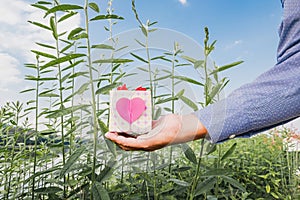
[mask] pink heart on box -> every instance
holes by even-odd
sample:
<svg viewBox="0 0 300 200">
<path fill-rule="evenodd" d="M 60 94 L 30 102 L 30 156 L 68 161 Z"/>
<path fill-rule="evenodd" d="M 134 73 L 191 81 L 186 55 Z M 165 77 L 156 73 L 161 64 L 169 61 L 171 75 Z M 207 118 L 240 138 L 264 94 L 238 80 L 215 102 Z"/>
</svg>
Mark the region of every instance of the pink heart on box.
<svg viewBox="0 0 300 200">
<path fill-rule="evenodd" d="M 146 109 L 145 101 L 143 99 L 139 98 L 127 99 L 129 98 L 121 98 L 117 101 L 116 105 L 116 109 L 120 116 L 125 120 L 131 124 L 139 118 L 143 113 Z"/>
</svg>

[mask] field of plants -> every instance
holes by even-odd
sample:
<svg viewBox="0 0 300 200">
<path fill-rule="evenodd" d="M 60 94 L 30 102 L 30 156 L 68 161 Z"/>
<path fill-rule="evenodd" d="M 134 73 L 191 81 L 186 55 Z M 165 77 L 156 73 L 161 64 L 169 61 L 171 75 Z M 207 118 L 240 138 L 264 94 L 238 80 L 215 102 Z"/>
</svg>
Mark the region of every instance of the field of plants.
<svg viewBox="0 0 300 200">
<path fill-rule="evenodd" d="M 300 198 L 299 183 L 300 174 L 298 152 L 287 150 L 286 141 L 297 136 L 297 130 L 281 128 L 247 139 L 236 139 L 216 145 L 204 140 L 171 146 L 152 152 L 125 152 L 104 137 L 109 125 L 109 92 L 126 83 L 129 88 L 146 87 L 151 91 L 152 96 L 153 120 L 170 113 L 182 113 L 195 111 L 215 102 L 222 97 L 222 92 L 229 80 L 220 76 L 221 72 L 239 65 L 242 61 L 218 66 L 209 56 L 215 49 L 216 41 L 211 41 L 208 28 L 204 27 L 203 47 L 198 57 L 188 55 L 177 40 L 167 41 L 172 44 L 172 49 L 153 48 L 153 35 L 160 31 L 156 21 L 141 21 L 136 5 L 139 1 L 128 1 L 132 6 L 132 15 L 136 20 L 138 29 L 129 33 L 133 37 L 134 49 L 122 41 L 129 40 L 128 33 L 116 35 L 114 29 L 124 18 L 115 13 L 113 0 L 108 0 L 106 4 L 100 5 L 96 2 L 83 1 L 81 5 L 64 3 L 57 0 L 46 0 L 31 4 L 36 9 L 42 11 L 41 21 L 29 21 L 32 25 L 52 34 L 52 43 L 43 43 L 36 41 L 38 48 L 30 50 L 36 59 L 24 65 L 32 72 L 24 77 L 33 87 L 20 92 L 31 98 L 26 102 L 9 102 L 0 108 L 0 199 L 93 199 L 97 200 L 120 199 L 172 200 L 179 199 L 207 199 L 211 200 L 224 199 L 242 200 L 273 199 L 291 200 Z M 60 24 L 80 14 L 84 22 L 82 26 L 66 32 L 59 30 Z M 95 26 L 103 26 L 102 34 L 107 36 L 108 40 L 95 42 L 90 31 Z M 163 41 L 169 39 L 164 36 Z"/>
</svg>

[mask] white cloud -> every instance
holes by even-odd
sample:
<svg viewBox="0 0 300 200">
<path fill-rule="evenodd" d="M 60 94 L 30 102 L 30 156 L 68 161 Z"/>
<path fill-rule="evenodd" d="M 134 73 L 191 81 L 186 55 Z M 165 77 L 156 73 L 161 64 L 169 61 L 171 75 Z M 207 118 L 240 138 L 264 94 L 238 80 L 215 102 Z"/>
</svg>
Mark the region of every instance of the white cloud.
<svg viewBox="0 0 300 200">
<path fill-rule="evenodd" d="M 18 58 L 20 55 L 26 62 L 30 62 L 35 57 L 29 50 L 39 48 L 34 42 L 40 42 L 45 43 L 54 44 L 53 38 L 50 31 L 45 30 L 38 27 L 29 23 L 28 21 L 35 21 L 47 25 L 49 24 L 49 18 L 43 18 L 44 14 L 43 12 L 37 9 L 30 6 L 29 2 L 19 0 L 13 1 L 5 0 L 4 6 L 0 7 L 0 13 L 4 12 L 4 14 L 0 15 L 0 20 L 1 24 L 0 31 L 0 49 L 11 54 L 18 54 Z M 60 23 L 58 29 L 60 33 L 65 31 L 69 31 L 80 25 L 80 14 L 73 17 Z"/>
<path fill-rule="evenodd" d="M 187 5 L 188 1 L 187 3 L 187 0 L 177 0 L 183 5 Z"/>
<path fill-rule="evenodd" d="M 29 6 L 29 3 L 25 2 L 26 1 L 16 0 L 13 1 L 9 0 L 2 0 L 1 2 L 2 6 L 0 8 L 1 17 L 0 18 L 0 22 L 3 24 L 15 25 L 23 21 L 23 14 L 32 10 Z"/>
<path fill-rule="evenodd" d="M 229 43 L 225 48 L 227 50 L 231 49 L 237 46 L 242 44 L 244 42 L 241 40 L 237 40 L 233 41 L 230 45 Z"/>
<path fill-rule="evenodd" d="M 6 91 L 8 86 L 12 84 L 16 84 L 21 82 L 22 80 L 20 77 L 21 72 L 17 69 L 20 63 L 19 62 L 17 59 L 5 53 L 0 53 L 0 72 L 1 70 L 0 77 L 0 88 L 2 91 Z"/>
<path fill-rule="evenodd" d="M 33 63 L 35 62 L 35 56 L 29 51 L 33 49 L 38 50 L 42 48 L 34 43 L 39 42 L 49 44 L 54 44 L 53 38 L 51 32 L 31 24 L 27 21 L 35 21 L 49 26 L 49 18 L 43 18 L 44 14 L 41 10 L 30 6 L 30 2 L 23 0 L 1 0 L 0 15 L 0 69 L 0 89 L 1 93 L 0 103 L 5 102 L 5 97 L 10 101 L 14 93 L 17 98 L 20 87 L 21 86 L 26 84 L 23 82 L 26 71 L 23 64 L 28 62 Z M 58 28 L 59 32 L 69 31 L 80 25 L 80 16 L 79 14 L 61 22 Z M 43 49 L 43 51 L 49 51 L 44 49 Z"/>
</svg>

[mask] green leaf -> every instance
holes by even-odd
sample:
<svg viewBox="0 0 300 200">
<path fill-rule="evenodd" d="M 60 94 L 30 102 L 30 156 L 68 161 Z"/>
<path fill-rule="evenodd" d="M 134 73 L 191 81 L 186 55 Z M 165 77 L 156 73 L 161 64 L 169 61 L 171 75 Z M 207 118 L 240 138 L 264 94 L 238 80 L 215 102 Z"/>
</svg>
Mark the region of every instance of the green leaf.
<svg viewBox="0 0 300 200">
<path fill-rule="evenodd" d="M 192 63 L 193 63 L 195 69 L 196 68 L 197 69 L 198 68 L 202 66 L 203 66 L 204 60 L 197 60 L 193 58 L 186 56 L 181 56 L 182 58 Z"/>
<path fill-rule="evenodd" d="M 137 69 L 138 69 L 145 72 L 150 72 L 148 71 L 150 70 L 146 69 L 140 67 L 137 67 Z"/>
<path fill-rule="evenodd" d="M 157 28 L 152 28 L 154 29 L 148 29 L 149 32 L 153 32 L 157 30 Z"/>
<path fill-rule="evenodd" d="M 38 22 L 31 21 L 27 21 L 30 23 L 37 26 L 47 30 L 51 30 L 51 28 L 45 25 Z"/>
<path fill-rule="evenodd" d="M 194 68 L 196 69 L 203 66 L 204 60 L 197 60 L 194 64 Z"/>
<path fill-rule="evenodd" d="M 74 62 L 72 61 L 71 63 L 73 64 L 70 64 L 70 65 L 63 68 L 62 71 L 65 71 L 71 68 L 73 68 L 79 64 L 84 62 L 86 60 L 82 59 L 81 60 L 77 60 Z M 71 78 L 72 74 L 71 76 L 68 78 Z"/>
<path fill-rule="evenodd" d="M 193 101 L 186 97 L 182 95 L 182 96 L 177 97 L 182 100 L 184 103 L 190 107 L 195 111 L 199 110 L 198 109 L 198 107 Z"/>
<path fill-rule="evenodd" d="M 148 30 L 144 27 L 146 26 L 142 25 L 140 27 L 143 34 L 147 37 L 148 35 Z"/>
<path fill-rule="evenodd" d="M 210 73 L 210 75 L 223 71 L 238 65 L 244 62 L 245 61 L 236 61 L 238 62 L 233 62 L 233 63 L 222 66 L 217 68 L 217 69 Z"/>
<path fill-rule="evenodd" d="M 57 80 L 57 78 L 53 77 L 45 77 L 41 78 L 32 76 L 30 75 L 26 75 L 25 79 L 27 80 L 40 81 L 50 81 Z"/>
<path fill-rule="evenodd" d="M 190 183 L 186 182 L 187 181 L 171 178 L 173 179 L 169 179 L 168 181 L 173 182 L 178 185 L 185 187 L 189 187 L 190 185 Z"/>
<path fill-rule="evenodd" d="M 181 147 L 187 159 L 191 161 L 192 163 L 197 164 L 197 160 L 196 156 L 194 152 L 190 147 L 188 144 L 183 143 L 182 145 L 181 143 Z"/>
<path fill-rule="evenodd" d="M 99 15 L 89 20 L 92 21 L 98 20 L 111 19 L 116 19 L 123 20 L 124 18 L 117 15 L 112 15 L 114 14 L 110 15 Z"/>
<path fill-rule="evenodd" d="M 112 141 L 105 138 L 105 141 L 107 146 L 110 151 L 114 156 L 115 158 L 117 155 L 115 142 L 114 144 Z M 100 129 L 102 133 L 103 134 L 107 133 L 109 130 L 105 123 L 99 119 L 98 121 Z"/>
<path fill-rule="evenodd" d="M 153 120 L 157 120 L 161 115 L 162 111 L 161 107 L 157 107 L 159 108 L 155 110 L 155 114 L 154 115 Z"/>
<path fill-rule="evenodd" d="M 34 50 L 30 50 L 37 55 L 38 55 L 49 58 L 53 59 L 57 59 L 55 58 L 57 57 L 50 54 L 47 53 Z"/>
<path fill-rule="evenodd" d="M 46 174 L 48 174 L 59 169 L 60 169 L 61 166 L 56 166 L 54 167 L 53 167 L 49 169 L 43 171 L 37 172 L 25 180 L 24 183 L 27 183 L 31 180 L 39 176 Z"/>
<path fill-rule="evenodd" d="M 105 189 L 101 184 L 102 183 L 97 182 L 96 181 L 92 187 L 92 191 L 93 197 L 94 200 L 110 200 L 109 194 L 108 193 Z"/>
<path fill-rule="evenodd" d="M 175 96 L 179 98 L 181 95 L 182 97 L 185 91 L 184 89 L 183 89 L 179 91 Z"/>
<path fill-rule="evenodd" d="M 78 148 L 80 149 L 76 149 L 76 150 L 69 158 L 61 170 L 60 175 L 61 179 L 66 173 L 67 175 L 68 171 L 69 173 L 72 166 L 77 161 L 84 151 L 84 148 Z"/>
<path fill-rule="evenodd" d="M 184 56 L 181 56 L 182 58 L 192 63 L 195 63 L 197 60 L 193 58 L 186 56 L 182 55 Z"/>
<path fill-rule="evenodd" d="M 109 161 L 108 163 L 100 173 L 97 177 L 96 180 L 97 182 L 101 182 L 100 183 L 105 181 L 113 174 L 114 168 L 113 169 L 114 165 L 118 162 L 114 161 Z"/>
<path fill-rule="evenodd" d="M 171 77 L 171 75 L 167 75 L 165 76 L 159 77 L 153 80 L 154 81 L 158 81 L 167 79 Z"/>
<path fill-rule="evenodd" d="M 58 94 L 50 93 L 46 93 L 44 94 L 39 94 L 39 97 L 59 97 L 59 95 Z"/>
<path fill-rule="evenodd" d="M 60 109 L 53 111 L 49 112 L 48 115 L 44 116 L 47 118 L 57 118 L 62 116 L 67 115 L 80 109 L 83 109 L 89 106 L 87 105 L 77 105 L 79 106 L 74 106 L 66 108 Z"/>
<path fill-rule="evenodd" d="M 35 193 L 40 194 L 54 194 L 58 192 L 62 192 L 60 191 L 64 190 L 58 187 L 52 186 L 48 186 L 50 187 L 45 187 L 39 188 L 34 190 Z"/>
<path fill-rule="evenodd" d="M 160 99 L 155 103 L 156 105 L 168 102 L 175 100 L 178 100 L 178 97 L 174 97 L 173 99 L 173 97 L 169 97 L 169 98 Z"/>
<path fill-rule="evenodd" d="M 90 48 L 103 49 L 107 49 L 114 50 L 114 48 L 112 46 L 104 44 L 97 44 L 99 45 L 94 45 Z"/>
<path fill-rule="evenodd" d="M 69 73 L 65 75 L 61 78 L 60 82 L 63 83 L 64 82 L 70 77 L 71 73 Z"/>
<path fill-rule="evenodd" d="M 279 196 L 273 192 L 271 192 L 271 194 L 275 199 L 279 199 Z"/>
<path fill-rule="evenodd" d="M 231 155 L 235 150 L 237 145 L 237 143 L 234 143 L 226 152 L 223 156 L 222 155 L 221 161 L 225 159 Z"/>
<path fill-rule="evenodd" d="M 132 56 L 143 62 L 148 64 L 148 61 L 133 53 L 130 53 Z"/>
<path fill-rule="evenodd" d="M 44 135 L 48 135 L 56 133 L 56 130 L 54 129 L 49 129 L 41 131 L 40 130 L 39 134 Z"/>
<path fill-rule="evenodd" d="M 100 129 L 103 134 L 107 133 L 109 130 L 105 123 L 99 119 L 98 121 Z"/>
<path fill-rule="evenodd" d="M 86 29 L 80 28 L 82 27 L 78 27 L 74 29 L 69 33 L 68 38 L 68 40 L 72 40 L 73 39 L 75 35 L 77 35 L 81 32 L 85 30 Z"/>
<path fill-rule="evenodd" d="M 24 109 L 24 113 L 25 112 L 36 109 L 36 107 L 31 107 Z"/>
<path fill-rule="evenodd" d="M 133 60 L 127 59 L 100 59 L 102 60 L 97 60 L 92 63 L 100 63 L 98 64 L 107 63 L 124 63 L 133 62 Z"/>
<path fill-rule="evenodd" d="M 118 49 L 116 49 L 116 52 L 120 51 L 124 49 L 128 48 L 128 46 L 123 46 Z"/>
<path fill-rule="evenodd" d="M 90 4 L 89 2 L 89 7 L 93 10 L 98 13 L 100 12 L 100 10 L 97 4 L 93 2 L 91 2 Z"/>
<path fill-rule="evenodd" d="M 217 149 L 217 145 L 209 142 L 206 147 L 206 155 L 208 155 L 216 151 Z"/>
<path fill-rule="evenodd" d="M 266 192 L 269 193 L 270 193 L 271 189 L 270 185 L 268 183 L 266 186 Z"/>
<path fill-rule="evenodd" d="M 20 92 L 21 93 L 25 93 L 37 90 L 34 88 L 30 88 L 32 89 L 27 89 Z"/>
<path fill-rule="evenodd" d="M 83 9 L 83 7 L 77 5 L 65 4 L 60 4 L 62 5 L 58 5 L 53 7 L 47 11 L 44 17 L 45 17 L 50 14 L 58 11 L 67 11 L 72 10 Z"/>
<path fill-rule="evenodd" d="M 240 183 L 236 180 L 230 177 L 226 176 L 222 176 L 222 179 L 233 186 L 239 189 L 243 192 L 246 192 L 246 188 Z"/>
<path fill-rule="evenodd" d="M 71 79 L 81 76 L 85 76 L 86 77 L 85 75 L 89 73 L 87 72 L 77 72 L 73 74 L 68 78 Z"/>
<path fill-rule="evenodd" d="M 122 64 L 117 64 L 113 66 L 112 71 L 113 72 L 115 72 L 121 65 Z"/>
<path fill-rule="evenodd" d="M 229 169 L 219 168 L 215 168 L 207 171 L 203 174 L 202 175 L 203 177 L 207 177 L 216 176 L 214 177 L 218 176 L 222 176 L 227 174 L 231 171 Z"/>
<path fill-rule="evenodd" d="M 37 69 L 37 68 L 36 64 L 32 64 L 28 63 L 23 65 L 27 68 Z"/>
<path fill-rule="evenodd" d="M 77 14 L 77 12 L 71 12 L 67 14 L 62 16 L 58 21 L 58 23 L 63 21 Z"/>
<path fill-rule="evenodd" d="M 209 96 L 207 104 L 210 104 L 217 94 L 219 94 L 221 87 L 222 89 L 223 81 L 222 81 L 220 82 L 216 85 L 214 86 L 212 90 L 209 94 Z"/>
<path fill-rule="evenodd" d="M 57 49 L 53 46 L 41 43 L 36 42 L 37 45 L 47 48 L 52 49 Z"/>
<path fill-rule="evenodd" d="M 44 1 L 39 1 L 35 4 L 51 5 L 52 5 L 52 2 Z"/>
<path fill-rule="evenodd" d="M 54 16 L 53 15 L 50 19 L 50 26 L 52 31 L 53 37 L 57 40 L 58 39 L 57 26 L 56 25 Z"/>
<path fill-rule="evenodd" d="M 183 76 L 173 76 L 173 78 L 187 82 L 197 85 L 203 86 L 205 85 L 201 83 L 191 78 L 190 78 Z"/>
<path fill-rule="evenodd" d="M 76 92 L 76 94 L 80 95 L 87 90 L 90 84 L 91 83 L 84 83 Z"/>
<path fill-rule="evenodd" d="M 96 92 L 96 94 L 108 94 L 110 90 L 111 90 L 121 85 L 121 83 L 114 83 L 110 84 L 98 89 Z"/>
<path fill-rule="evenodd" d="M 64 62 L 71 61 L 73 59 L 85 56 L 85 54 L 70 54 L 65 56 L 64 56 L 51 61 L 42 66 L 41 69 L 44 69 L 48 67 L 52 67 L 58 64 L 60 64 Z"/>
<path fill-rule="evenodd" d="M 172 60 L 168 59 L 163 56 L 159 56 L 151 58 L 151 60 L 162 60 L 166 61 L 170 63 L 172 63 Z M 177 66 L 177 65 L 176 64 L 176 66 Z"/>
<path fill-rule="evenodd" d="M 45 6 L 37 4 L 31 4 L 31 6 L 38 8 L 45 11 L 46 11 L 50 9 Z"/>
<path fill-rule="evenodd" d="M 81 39 L 88 38 L 88 34 L 86 32 L 82 32 L 82 33 L 76 35 L 69 40 L 75 40 L 73 41 Z"/>
<path fill-rule="evenodd" d="M 135 39 L 136 42 L 143 47 L 146 47 L 146 45 L 139 41 L 140 40 Z"/>
<path fill-rule="evenodd" d="M 195 197 L 207 192 L 213 188 L 214 188 L 214 186 L 217 182 L 217 178 L 215 177 L 209 177 L 209 178 L 200 183 L 198 183 L 198 184 L 195 191 L 195 195 L 194 195 Z"/>
</svg>

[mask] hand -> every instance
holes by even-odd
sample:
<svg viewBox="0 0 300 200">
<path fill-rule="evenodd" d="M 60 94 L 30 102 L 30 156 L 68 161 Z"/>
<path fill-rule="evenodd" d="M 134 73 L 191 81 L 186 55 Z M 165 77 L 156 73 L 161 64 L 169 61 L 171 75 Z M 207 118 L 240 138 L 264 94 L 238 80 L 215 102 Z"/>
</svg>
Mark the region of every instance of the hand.
<svg viewBox="0 0 300 200">
<path fill-rule="evenodd" d="M 153 129 L 149 133 L 135 137 L 127 135 L 123 133 L 109 132 L 105 134 L 106 137 L 114 142 L 118 145 L 124 150 L 136 150 L 153 151 L 164 147 L 169 145 L 187 142 L 190 141 L 202 138 L 204 138 L 207 132 L 206 128 L 204 127 L 196 116 L 192 114 L 188 115 L 182 115 L 170 114 L 160 118 L 158 121 L 153 121 Z"/>
</svg>

